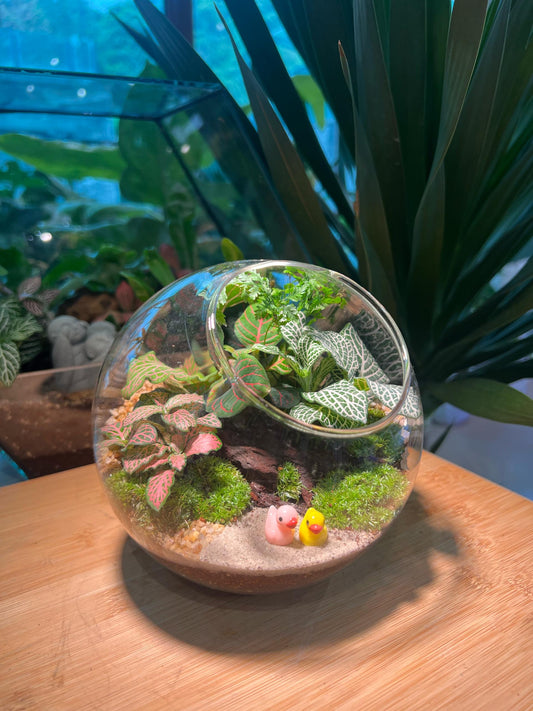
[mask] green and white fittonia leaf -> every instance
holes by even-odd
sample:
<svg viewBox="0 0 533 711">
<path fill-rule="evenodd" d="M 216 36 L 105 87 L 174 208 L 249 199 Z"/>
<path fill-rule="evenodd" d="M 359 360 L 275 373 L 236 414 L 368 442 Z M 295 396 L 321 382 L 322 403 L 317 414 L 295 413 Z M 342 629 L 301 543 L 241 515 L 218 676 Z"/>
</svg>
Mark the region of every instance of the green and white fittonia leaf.
<svg viewBox="0 0 533 711">
<path fill-rule="evenodd" d="M 298 313 L 294 320 L 282 326 L 280 330 L 282 335 L 295 357 L 300 368 L 308 371 L 314 364 L 320 356 L 325 350 L 322 344 L 317 341 L 315 335 L 319 332 L 310 328 L 305 325 L 305 318 L 302 313 Z"/>
<path fill-rule="evenodd" d="M 317 418 L 322 422 L 326 416 L 329 421 L 338 418 L 349 427 L 359 426 L 367 423 L 368 396 L 366 391 L 357 389 L 353 384 L 346 380 L 342 380 L 315 392 L 303 392 L 302 397 L 308 402 L 319 406 Z M 291 409 L 291 415 L 296 417 L 295 411 L 298 407 Z"/>
<path fill-rule="evenodd" d="M 370 378 L 379 382 L 389 382 L 389 379 L 380 367 L 372 354 L 365 345 L 351 323 L 349 323 L 339 332 L 327 331 L 321 332 L 315 331 L 314 338 L 321 343 L 323 347 L 329 351 L 339 366 L 347 373 L 348 379 L 352 380 L 356 377 Z"/>
<path fill-rule="evenodd" d="M 397 381 L 402 379 L 403 375 L 402 364 L 399 359 L 398 350 L 391 336 L 383 327 L 372 314 L 366 311 L 361 311 L 352 321 L 356 331 L 366 346 L 378 361 L 388 377 L 389 381 Z"/>
<path fill-rule="evenodd" d="M 18 349 L 13 341 L 7 341 L 5 342 L 0 342 L 0 384 L 9 387 L 14 381 L 20 369 L 20 357 Z"/>
<path fill-rule="evenodd" d="M 397 405 L 401 398 L 403 391 L 403 387 L 398 385 L 385 384 L 369 380 L 367 380 L 370 392 L 384 405 L 392 409 Z M 404 403 L 399 414 L 409 417 L 416 418 L 420 417 L 421 413 L 418 399 L 412 387 L 408 393 Z"/>
<path fill-rule="evenodd" d="M 361 422 L 354 425 L 353 421 L 346 420 L 339 415 L 324 407 L 308 404 L 302 402 L 290 411 L 290 415 L 301 422 L 308 424 L 312 424 L 317 423 L 322 426 L 337 429 L 351 429 L 356 426 L 360 426 Z"/>
</svg>

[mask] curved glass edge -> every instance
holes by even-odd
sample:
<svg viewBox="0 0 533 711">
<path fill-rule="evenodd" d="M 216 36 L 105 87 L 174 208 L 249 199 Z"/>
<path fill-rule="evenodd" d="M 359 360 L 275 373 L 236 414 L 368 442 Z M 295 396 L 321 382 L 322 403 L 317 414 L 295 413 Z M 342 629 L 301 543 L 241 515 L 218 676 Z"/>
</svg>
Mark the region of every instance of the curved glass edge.
<svg viewBox="0 0 533 711">
<path fill-rule="evenodd" d="M 135 77 L 109 76 L 94 74 L 0 67 L 0 80 L 3 90 L 0 99 L 0 113 L 44 113 L 79 116 L 91 116 L 159 120 L 222 90 L 220 85 L 161 79 L 148 79 Z"/>
<path fill-rule="evenodd" d="M 412 386 L 418 394 L 418 389 L 412 368 L 409 353 L 401 332 L 388 312 L 368 291 L 347 277 L 333 270 L 299 262 L 286 260 L 244 260 L 227 264 L 231 267 L 229 275 L 224 278 L 211 297 L 208 306 L 206 323 L 207 341 L 211 357 L 216 368 L 220 370 L 229 381 L 237 385 L 250 404 L 277 420 L 286 424 L 292 428 L 305 433 L 336 439 L 359 438 L 379 431 L 396 420 Z M 358 297 L 369 304 L 377 313 L 396 346 L 402 361 L 403 387 L 401 398 L 395 407 L 386 415 L 375 423 L 354 429 L 335 429 L 313 424 L 308 424 L 296 419 L 257 396 L 240 379 L 236 380 L 219 337 L 219 331 L 216 318 L 218 300 L 226 286 L 240 274 L 251 269 L 259 270 L 280 269 L 290 266 L 325 273 L 338 280 Z"/>
</svg>

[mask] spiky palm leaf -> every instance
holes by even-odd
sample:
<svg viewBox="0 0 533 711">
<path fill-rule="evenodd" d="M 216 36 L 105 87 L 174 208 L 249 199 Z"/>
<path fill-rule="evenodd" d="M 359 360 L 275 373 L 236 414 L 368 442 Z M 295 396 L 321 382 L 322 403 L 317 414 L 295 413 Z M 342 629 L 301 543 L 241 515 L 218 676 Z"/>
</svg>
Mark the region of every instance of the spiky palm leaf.
<svg viewBox="0 0 533 711">
<path fill-rule="evenodd" d="M 533 374 L 531 339 L 533 292 L 531 246 L 533 217 L 530 175 L 533 167 L 532 4 L 527 0 L 454 0 L 413 0 L 274 0 L 272 4 L 335 115 L 346 154 L 352 154 L 357 175 L 357 196 L 349 196 L 340 173 L 335 176 L 310 132 L 297 93 L 289 87 L 288 75 L 254 0 L 225 3 L 252 60 L 252 73 L 238 56 L 258 129 L 256 140 L 258 160 L 268 172 L 313 261 L 339 269 L 339 253 L 331 247 L 331 236 L 305 227 L 307 216 L 317 209 L 308 189 L 306 173 L 316 180 L 331 202 L 318 202 L 345 257 L 343 271 L 371 290 L 393 314 L 404 333 L 415 365 L 427 412 L 443 400 L 496 419 L 502 417 L 503 400 L 511 421 L 533 424 L 533 402 L 503 385 Z M 154 12 L 147 13 L 148 0 L 137 0 L 153 35 L 143 43 L 156 61 L 175 78 L 204 79 L 194 54 L 177 57 L 176 37 Z M 507 283 L 500 277 L 505 267 L 519 263 L 523 266 Z M 349 238 L 352 217 L 345 207 L 353 197 L 355 230 Z M 287 184 L 287 166 L 291 167 L 292 185 Z M 267 96 L 280 115 L 268 109 Z M 342 43 L 341 61 L 338 56 L 337 41 Z M 283 123 L 294 142 L 288 142 Z M 359 268 L 351 266 L 356 253 Z M 306 174 L 297 165 L 303 160 Z"/>
</svg>

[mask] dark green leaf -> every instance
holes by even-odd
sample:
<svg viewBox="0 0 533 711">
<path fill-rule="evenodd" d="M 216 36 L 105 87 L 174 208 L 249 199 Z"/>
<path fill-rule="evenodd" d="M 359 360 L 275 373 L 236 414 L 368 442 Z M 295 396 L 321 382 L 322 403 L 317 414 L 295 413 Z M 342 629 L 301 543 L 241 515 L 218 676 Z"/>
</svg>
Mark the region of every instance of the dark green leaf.
<svg viewBox="0 0 533 711">
<path fill-rule="evenodd" d="M 226 0 L 226 4 L 245 44 L 252 61 L 253 70 L 266 92 L 277 107 L 284 122 L 293 137 L 302 157 L 315 173 L 324 188 L 337 205 L 339 211 L 350 223 L 353 219 L 353 212 L 328 161 L 325 156 L 309 119 L 304 105 L 289 75 L 263 18 L 253 0 Z M 330 51 L 332 59 L 336 59 L 336 43 L 332 42 Z"/>
<path fill-rule="evenodd" d="M 315 258 L 340 271 L 345 267 L 339 255 L 339 251 L 332 234 L 329 229 L 317 197 L 308 179 L 302 162 L 255 77 L 242 58 L 232 37 L 233 46 L 239 65 L 258 127 L 259 136 L 276 186 L 290 215 L 301 235 L 305 235 L 308 246 Z"/>
<path fill-rule="evenodd" d="M 48 141 L 26 135 L 12 134 L 0 135 L 0 149 L 46 173 L 69 180 L 77 180 L 89 176 L 114 180 L 118 180 L 125 166 L 118 150 L 113 147 L 95 147 L 80 143 L 64 141 Z"/>
<path fill-rule="evenodd" d="M 354 0 L 355 52 L 355 71 L 352 71 L 352 78 L 355 82 L 354 92 L 355 102 L 372 157 L 375 171 L 382 197 L 386 216 L 391 246 L 397 271 L 406 275 L 408 263 L 407 219 L 405 197 L 405 183 L 401 150 L 396 114 L 373 5 L 365 0 Z M 358 188 L 361 182 L 358 176 Z"/>
<path fill-rule="evenodd" d="M 447 402 L 474 415 L 509 423 L 533 426 L 533 399 L 513 388 L 500 382 L 483 378 L 473 378 L 430 385 L 429 389 L 431 393 L 444 402 Z"/>
</svg>

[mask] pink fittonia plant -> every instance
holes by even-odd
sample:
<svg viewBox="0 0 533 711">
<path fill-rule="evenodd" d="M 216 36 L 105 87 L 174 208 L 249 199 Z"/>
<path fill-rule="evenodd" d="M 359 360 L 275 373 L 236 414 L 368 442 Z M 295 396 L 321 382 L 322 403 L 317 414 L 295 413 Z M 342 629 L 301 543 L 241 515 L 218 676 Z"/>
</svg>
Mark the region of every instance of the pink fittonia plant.
<svg viewBox="0 0 533 711">
<path fill-rule="evenodd" d="M 102 428 L 109 446 L 118 450 L 125 471 L 129 474 L 141 473 L 151 469 L 155 472 L 148 480 L 146 488 L 146 500 L 152 508 L 159 511 L 168 497 L 175 480 L 175 474 L 183 470 L 189 457 L 216 451 L 221 447 L 221 441 L 214 430 L 222 425 L 214 412 L 201 415 L 204 405 L 204 399 L 200 394 L 190 393 L 169 394 L 164 391 L 155 390 L 144 400 L 149 400 L 148 404 L 142 401 L 120 422 L 113 422 Z"/>
</svg>

